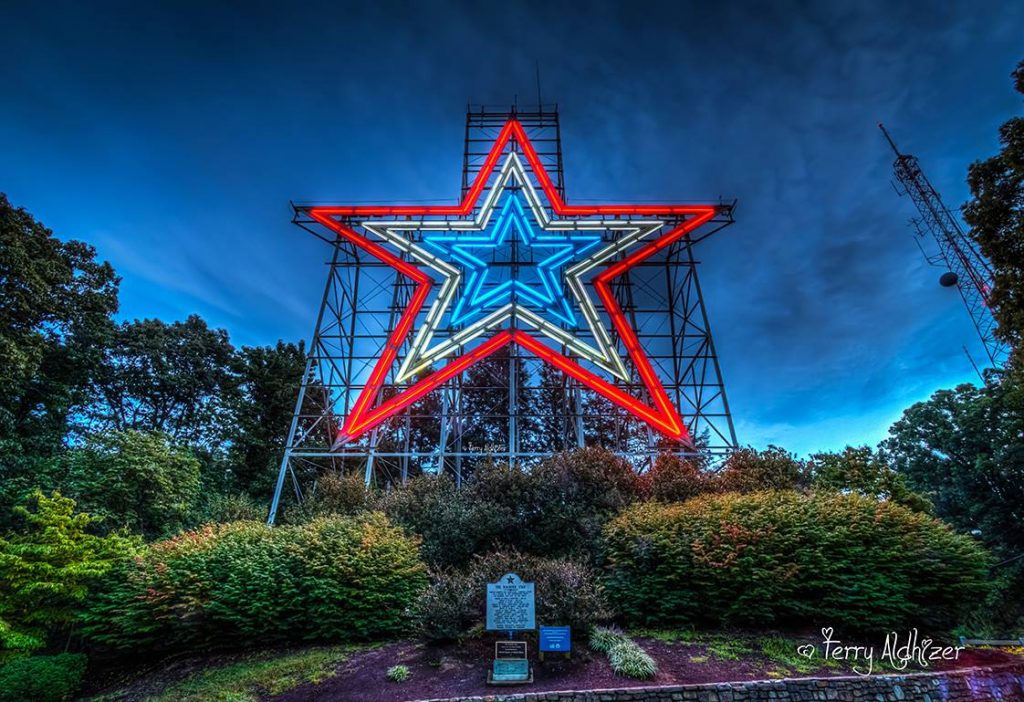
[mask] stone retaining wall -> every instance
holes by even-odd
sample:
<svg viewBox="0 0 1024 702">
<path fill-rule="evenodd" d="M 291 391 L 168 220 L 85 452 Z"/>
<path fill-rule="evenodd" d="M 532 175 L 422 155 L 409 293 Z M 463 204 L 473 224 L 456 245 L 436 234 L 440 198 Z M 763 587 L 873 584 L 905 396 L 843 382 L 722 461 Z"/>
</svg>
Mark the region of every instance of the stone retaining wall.
<svg viewBox="0 0 1024 702">
<path fill-rule="evenodd" d="M 804 678 L 758 681 L 613 689 L 606 690 L 497 693 L 481 697 L 466 697 L 427 702 L 759 702 L 818 702 L 973 702 L 977 701 L 1024 702 L 1024 664 L 1010 664 L 1005 666 L 983 667 L 940 673 Z"/>
</svg>

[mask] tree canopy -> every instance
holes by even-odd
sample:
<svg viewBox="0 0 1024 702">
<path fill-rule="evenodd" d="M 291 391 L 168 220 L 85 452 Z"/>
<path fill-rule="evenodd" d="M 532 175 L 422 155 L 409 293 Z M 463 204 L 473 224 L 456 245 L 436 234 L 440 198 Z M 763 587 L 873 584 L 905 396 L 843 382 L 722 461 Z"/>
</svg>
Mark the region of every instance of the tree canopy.
<svg viewBox="0 0 1024 702">
<path fill-rule="evenodd" d="M 8 517 L 11 505 L 27 495 L 38 483 L 38 476 L 45 473 L 45 461 L 63 447 L 74 414 L 87 405 L 114 326 L 112 318 L 118 307 L 118 279 L 109 263 L 96 261 L 94 249 L 79 241 L 61 241 L 24 209 L 12 207 L 6 196 L 0 193 L 0 382 L 0 459 L 5 479 L 0 482 L 0 523 Z"/>
<path fill-rule="evenodd" d="M 974 198 L 964 206 L 964 217 L 971 228 L 970 233 L 994 268 L 994 286 L 990 294 L 990 307 L 998 323 L 998 334 L 1019 351 L 1024 340 L 1024 116 L 1016 116 L 1001 126 L 999 134 L 1002 149 L 994 157 L 971 164 L 967 180 Z M 1024 96 L 1024 60 L 1013 73 L 1016 90 Z"/>
</svg>

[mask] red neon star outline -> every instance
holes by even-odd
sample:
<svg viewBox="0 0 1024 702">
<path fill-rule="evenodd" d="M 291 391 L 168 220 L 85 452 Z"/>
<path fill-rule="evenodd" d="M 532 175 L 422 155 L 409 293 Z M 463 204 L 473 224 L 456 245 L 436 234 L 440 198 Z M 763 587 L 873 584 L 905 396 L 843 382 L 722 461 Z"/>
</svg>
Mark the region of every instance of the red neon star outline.
<svg viewBox="0 0 1024 702">
<path fill-rule="evenodd" d="M 336 443 L 345 443 L 357 438 L 471 366 L 509 343 L 516 343 L 650 425 L 668 437 L 686 443 L 692 443 L 688 430 L 667 395 L 636 335 L 611 292 L 610 281 L 713 218 L 717 211 L 714 205 L 616 205 L 572 206 L 564 204 L 519 121 L 511 118 L 504 126 L 461 204 L 453 206 L 385 206 L 313 207 L 306 210 L 311 217 L 364 251 L 391 266 L 417 283 L 416 289 L 338 435 Z M 686 221 L 604 270 L 594 278 L 593 284 L 654 404 L 649 406 L 523 331 L 516 329 L 501 330 L 478 347 L 453 359 L 404 391 L 371 409 L 370 405 L 383 386 L 385 377 L 430 292 L 433 281 L 419 268 L 403 260 L 334 218 L 340 216 L 468 216 L 473 210 L 507 143 L 515 138 L 556 215 L 564 216 L 627 215 L 692 215 Z"/>
</svg>

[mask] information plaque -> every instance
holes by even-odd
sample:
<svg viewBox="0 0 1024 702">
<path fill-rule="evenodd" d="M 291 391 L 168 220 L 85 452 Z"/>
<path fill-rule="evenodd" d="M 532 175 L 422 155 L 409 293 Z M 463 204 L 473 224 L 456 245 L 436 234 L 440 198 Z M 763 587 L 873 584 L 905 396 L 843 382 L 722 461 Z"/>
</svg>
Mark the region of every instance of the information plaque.
<svg viewBox="0 0 1024 702">
<path fill-rule="evenodd" d="M 486 629 L 501 631 L 531 630 L 536 628 L 535 619 L 535 604 L 534 583 L 525 583 L 515 573 L 508 573 L 497 582 L 487 584 L 486 609 Z"/>
<path fill-rule="evenodd" d="M 570 627 L 566 626 L 541 626 L 539 632 L 539 652 L 550 652 L 567 653 L 571 651 L 571 636 Z"/>
<path fill-rule="evenodd" d="M 527 641 L 497 641 L 495 644 L 495 659 L 523 660 L 527 659 Z"/>
</svg>

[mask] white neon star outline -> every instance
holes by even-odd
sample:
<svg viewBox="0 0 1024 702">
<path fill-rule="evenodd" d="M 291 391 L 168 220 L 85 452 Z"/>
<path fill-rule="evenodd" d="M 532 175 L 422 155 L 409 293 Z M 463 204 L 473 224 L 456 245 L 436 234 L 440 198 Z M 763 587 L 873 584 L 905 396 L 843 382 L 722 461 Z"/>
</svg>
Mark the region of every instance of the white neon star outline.
<svg viewBox="0 0 1024 702">
<path fill-rule="evenodd" d="M 661 229 L 666 223 L 661 220 L 551 220 L 542 206 L 520 160 L 515 152 L 509 152 L 498 176 L 474 219 L 454 221 L 390 221 L 360 222 L 363 228 L 405 252 L 443 278 L 438 295 L 414 337 L 410 351 L 403 361 L 396 376 L 396 382 L 403 382 L 428 368 L 437 361 L 461 351 L 465 345 L 513 318 L 570 349 L 616 377 L 628 382 L 630 376 L 584 286 L 583 276 L 631 246 Z M 481 318 L 433 347 L 429 346 L 460 285 L 462 275 L 460 270 L 398 232 L 414 230 L 463 231 L 484 231 L 501 194 L 514 176 L 541 228 L 547 231 L 584 230 L 617 230 L 626 232 L 615 241 L 566 269 L 565 278 L 595 340 L 596 348 L 519 304 L 510 303 Z"/>
</svg>

